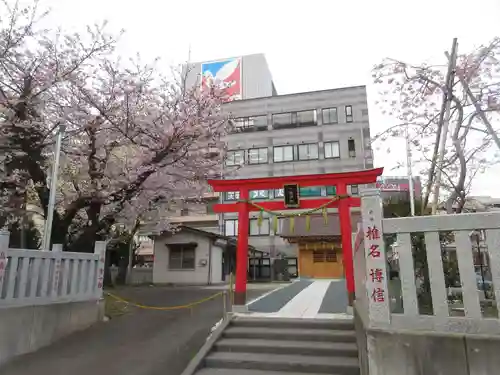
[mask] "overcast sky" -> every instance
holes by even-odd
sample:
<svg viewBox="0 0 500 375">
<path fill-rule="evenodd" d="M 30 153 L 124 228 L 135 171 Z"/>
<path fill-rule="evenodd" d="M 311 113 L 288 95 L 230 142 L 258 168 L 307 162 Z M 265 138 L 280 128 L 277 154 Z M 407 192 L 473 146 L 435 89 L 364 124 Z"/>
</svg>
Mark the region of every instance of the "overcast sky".
<svg viewBox="0 0 500 375">
<path fill-rule="evenodd" d="M 322 0 L 251 0 L 182 1 L 178 0 L 41 0 L 43 4 L 52 7 L 51 23 L 74 29 L 96 21 L 107 19 L 115 30 L 123 28 L 127 31 L 120 48 L 121 54 L 130 55 L 140 52 L 144 58 L 161 57 L 167 66 L 185 62 L 191 45 L 191 61 L 200 61 L 265 52 L 278 92 L 282 94 L 365 84 L 368 86 L 372 135 L 389 126 L 391 120 L 382 116 L 374 103 L 377 95 L 371 84 L 370 68 L 385 57 L 392 57 L 409 62 L 444 61 L 444 51 L 450 48 L 453 37 L 458 37 L 462 52 L 487 42 L 495 35 L 500 35 L 500 0 L 354 0 L 344 1 Z M 476 180 L 473 194 L 497 196 L 499 167 Z M 399 148 L 394 147 L 390 157 L 381 151 L 375 153 L 376 165 L 386 167 L 385 175 L 402 175 L 404 171 L 391 171 L 395 154 L 405 159 L 403 140 Z"/>
</svg>

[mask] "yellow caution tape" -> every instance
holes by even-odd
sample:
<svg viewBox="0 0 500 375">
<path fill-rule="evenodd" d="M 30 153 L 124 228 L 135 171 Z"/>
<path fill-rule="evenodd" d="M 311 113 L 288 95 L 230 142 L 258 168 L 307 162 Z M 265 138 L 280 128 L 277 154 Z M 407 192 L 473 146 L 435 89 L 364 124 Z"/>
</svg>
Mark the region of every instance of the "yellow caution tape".
<svg viewBox="0 0 500 375">
<path fill-rule="evenodd" d="M 195 306 L 203 303 L 213 299 L 219 296 L 224 294 L 224 292 L 220 292 L 203 299 L 184 305 L 174 306 L 162 307 L 154 306 L 150 306 L 144 305 L 130 301 L 118 296 L 108 292 L 103 292 L 114 299 L 118 301 L 123 302 L 135 307 L 144 309 L 155 310 L 167 311 L 185 309 L 191 308 Z"/>
</svg>

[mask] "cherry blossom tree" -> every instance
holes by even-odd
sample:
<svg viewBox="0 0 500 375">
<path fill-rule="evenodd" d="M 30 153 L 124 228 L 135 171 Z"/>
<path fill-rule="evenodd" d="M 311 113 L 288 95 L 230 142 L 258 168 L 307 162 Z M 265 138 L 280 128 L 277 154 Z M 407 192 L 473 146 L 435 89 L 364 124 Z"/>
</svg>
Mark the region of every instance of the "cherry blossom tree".
<svg viewBox="0 0 500 375">
<path fill-rule="evenodd" d="M 164 213 L 172 200 L 184 196 L 199 196 L 206 188 L 206 179 L 220 176 L 225 147 L 222 140 L 229 125 L 228 118 L 222 113 L 221 105 L 227 99 L 224 88 L 216 83 L 208 87 L 186 87 L 184 77 L 178 73 L 168 79 L 158 72 L 157 61 L 150 64 L 141 62 L 139 57 L 127 62 L 113 56 L 119 38 L 105 32 L 105 24 L 88 28 L 86 34 L 70 34 L 37 28 L 37 2 L 32 7 L 22 8 L 15 4 L 9 7 L 9 17 L 0 20 L 0 86 L 1 126 L 0 147 L 6 168 L 2 175 L 4 196 L 11 197 L 16 190 L 32 184 L 41 207 L 47 213 L 49 192 L 48 177 L 53 155 L 53 147 L 57 130 L 63 125 L 65 129 L 61 158 L 56 212 L 54 216 L 53 241 L 75 248 L 93 248 L 86 245 L 100 238 L 105 238 L 116 223 L 126 224 L 133 228 L 138 221 L 147 220 L 155 223 L 155 230 L 160 231 L 168 228 L 168 219 Z"/>
<path fill-rule="evenodd" d="M 491 42 L 470 52 L 458 55 L 451 95 L 451 111 L 444 163 L 441 169 L 442 177 L 442 186 L 447 194 L 443 198 L 448 212 L 461 211 L 475 176 L 500 160 L 500 129 L 499 125 L 500 101 L 500 38 L 494 38 Z M 450 56 L 445 53 L 442 65 L 419 64 L 415 65 L 393 59 L 387 59 L 373 69 L 373 77 L 380 90 L 381 99 L 378 103 L 384 114 L 391 116 L 398 123 L 375 137 L 375 141 L 379 143 L 379 147 L 389 143 L 389 139 L 395 137 L 404 137 L 407 130 L 410 139 L 415 163 L 421 170 L 421 174 L 426 176 L 426 185 L 422 208 L 427 207 L 438 167 L 438 147 L 444 120 L 445 108 L 443 104 L 443 97 L 448 91 L 446 84 L 446 73 Z"/>
</svg>

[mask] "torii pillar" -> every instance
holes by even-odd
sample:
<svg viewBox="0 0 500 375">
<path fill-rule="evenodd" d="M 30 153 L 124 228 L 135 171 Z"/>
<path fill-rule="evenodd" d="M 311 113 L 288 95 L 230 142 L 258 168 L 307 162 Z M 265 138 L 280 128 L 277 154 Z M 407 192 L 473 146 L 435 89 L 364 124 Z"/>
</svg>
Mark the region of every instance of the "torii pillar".
<svg viewBox="0 0 500 375">
<path fill-rule="evenodd" d="M 347 185 L 354 185 L 371 184 L 376 182 L 378 176 L 382 175 L 383 167 L 369 170 L 351 172 L 307 175 L 272 177 L 249 179 L 208 180 L 214 192 L 239 192 L 239 202 L 233 203 L 216 204 L 213 209 L 217 213 L 238 213 L 238 230 L 236 263 L 236 276 L 234 300 L 234 305 L 244 307 L 246 302 L 249 224 L 249 212 L 260 210 L 249 203 L 250 191 L 259 190 L 282 189 L 286 184 L 296 184 L 300 187 L 327 186 L 335 186 L 337 196 L 347 195 Z M 352 246 L 352 232 L 350 207 L 360 207 L 360 197 L 348 197 L 332 202 L 330 198 L 306 199 L 301 200 L 299 209 L 313 209 L 328 203 L 328 208 L 337 207 L 339 215 L 344 266 L 349 301 L 352 306 L 355 291 Z M 263 201 L 258 204 L 267 210 L 282 212 L 288 209 L 285 205 L 283 200 Z"/>
</svg>

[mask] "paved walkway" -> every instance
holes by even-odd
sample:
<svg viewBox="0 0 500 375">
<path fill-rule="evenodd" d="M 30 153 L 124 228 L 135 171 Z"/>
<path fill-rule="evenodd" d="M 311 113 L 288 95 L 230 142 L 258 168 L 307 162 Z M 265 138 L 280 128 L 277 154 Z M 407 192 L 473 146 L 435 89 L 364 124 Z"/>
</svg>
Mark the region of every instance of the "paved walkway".
<svg viewBox="0 0 500 375">
<path fill-rule="evenodd" d="M 84 331 L 76 333 L 34 353 L 22 356 L 0 370 L 0 375 L 159 375 L 179 375 L 205 342 L 212 327 L 222 318 L 223 304 L 220 297 L 189 310 L 161 311 L 136 309 L 131 307 L 129 313 L 108 322 L 98 324 Z M 165 287 L 138 287 L 115 291 L 120 296 L 146 305 L 161 306 L 181 305 L 208 297 L 218 291 L 192 287 L 169 288 Z M 254 298 L 266 292 L 266 290 L 248 291 L 249 298 Z"/>
<path fill-rule="evenodd" d="M 313 280 L 303 279 L 281 287 L 269 293 L 262 296 L 249 304 L 248 309 L 252 316 L 299 318 L 347 318 L 352 317 L 347 313 L 348 303 L 345 280 Z"/>
</svg>

